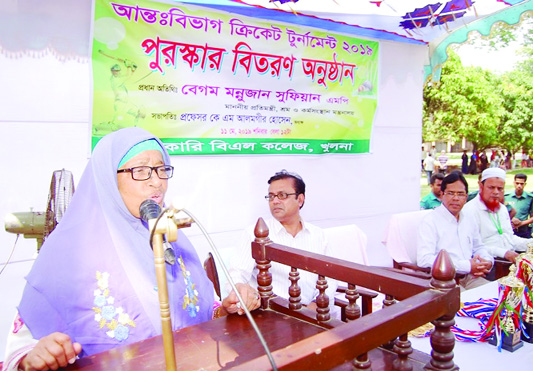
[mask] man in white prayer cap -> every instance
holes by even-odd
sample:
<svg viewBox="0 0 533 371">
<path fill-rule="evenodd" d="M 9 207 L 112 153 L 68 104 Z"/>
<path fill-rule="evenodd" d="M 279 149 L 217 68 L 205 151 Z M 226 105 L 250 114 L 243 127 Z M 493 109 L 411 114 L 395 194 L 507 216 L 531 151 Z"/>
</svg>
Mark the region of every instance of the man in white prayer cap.
<svg viewBox="0 0 533 371">
<path fill-rule="evenodd" d="M 466 217 L 474 219 L 479 226 L 481 238 L 486 248 L 492 256 L 497 257 L 504 258 L 514 263 L 519 252 L 525 251 L 528 243 L 533 243 L 533 239 L 529 238 L 524 238 L 514 235 L 508 211 L 506 207 L 500 202 L 504 193 L 506 172 L 502 169 L 493 167 L 483 171 L 479 187 L 479 193 L 474 199 L 467 203 L 463 209 Z"/>
</svg>

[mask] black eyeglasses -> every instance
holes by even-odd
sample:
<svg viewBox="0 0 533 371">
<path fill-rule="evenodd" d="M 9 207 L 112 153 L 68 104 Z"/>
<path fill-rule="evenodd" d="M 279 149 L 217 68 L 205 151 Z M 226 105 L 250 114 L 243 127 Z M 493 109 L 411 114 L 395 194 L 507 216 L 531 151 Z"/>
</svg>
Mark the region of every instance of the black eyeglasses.
<svg viewBox="0 0 533 371">
<path fill-rule="evenodd" d="M 270 194 L 266 196 L 265 195 L 265 199 L 270 200 L 268 201 L 273 201 L 276 197 L 280 200 L 284 200 L 288 198 L 288 196 L 292 195 L 296 195 L 299 193 L 288 193 L 280 192 L 282 193 L 274 194 Z"/>
<path fill-rule="evenodd" d="M 172 177 L 173 173 L 174 167 L 169 165 L 163 165 L 154 167 L 146 166 L 140 166 L 124 169 L 117 170 L 117 173 L 130 172 L 133 180 L 140 181 L 144 181 L 150 179 L 152 175 L 152 170 L 155 170 L 157 174 L 160 179 L 168 179 Z"/>
</svg>

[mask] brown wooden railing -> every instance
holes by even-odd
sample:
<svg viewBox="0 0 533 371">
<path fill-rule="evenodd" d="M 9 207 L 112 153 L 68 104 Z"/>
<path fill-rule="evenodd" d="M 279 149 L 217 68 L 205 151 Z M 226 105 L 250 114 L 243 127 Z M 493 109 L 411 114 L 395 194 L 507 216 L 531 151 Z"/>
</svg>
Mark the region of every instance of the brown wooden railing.
<svg viewBox="0 0 533 371">
<path fill-rule="evenodd" d="M 431 336 L 432 353 L 431 360 L 424 368 L 432 370 L 454 370 L 458 368 L 453 361 L 454 336 L 450 329 L 454 322 L 454 317 L 460 305 L 460 291 L 454 282 L 455 269 L 446 251 L 441 251 L 434 264 L 430 281 L 377 267 L 370 267 L 296 249 L 273 243 L 268 237 L 268 229 L 263 220 L 259 218 L 255 230 L 255 240 L 252 244 L 252 255 L 256 262 L 259 272 L 257 279 L 262 302 L 262 309 L 284 313 L 329 329 L 323 332 L 296 342 L 289 347 L 272 352 L 278 370 L 328 370 L 351 361 L 356 369 L 367 369 L 371 367 L 367 352 L 382 345 L 391 347 L 398 355 L 393 368 L 399 370 L 411 369 L 409 357 L 413 350 L 407 336 L 407 332 L 431 321 L 436 327 Z M 348 287 L 346 294 L 348 324 L 330 318 L 326 293 L 327 277 L 346 283 Z M 313 311 L 299 304 L 299 289 L 297 285 L 298 269 L 318 274 L 317 287 L 320 293 L 317 299 L 317 310 Z M 269 269 L 271 260 L 292 267 L 290 277 L 291 282 L 290 301 L 276 296 L 272 292 L 272 279 Z M 358 296 L 357 290 L 359 286 L 383 293 L 385 297 L 383 310 L 358 318 L 360 312 L 355 301 Z M 271 365 L 265 355 L 239 365 L 234 370 L 272 370 Z"/>
</svg>

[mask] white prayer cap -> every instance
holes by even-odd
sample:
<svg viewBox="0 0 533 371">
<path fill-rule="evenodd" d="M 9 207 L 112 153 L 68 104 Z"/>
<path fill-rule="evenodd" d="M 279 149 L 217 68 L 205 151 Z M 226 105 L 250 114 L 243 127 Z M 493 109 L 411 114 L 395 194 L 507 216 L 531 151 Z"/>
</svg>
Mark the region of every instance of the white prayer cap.
<svg viewBox="0 0 533 371">
<path fill-rule="evenodd" d="M 483 171 L 481 181 L 483 181 L 490 178 L 500 178 L 504 180 L 505 182 L 506 177 L 506 173 L 503 169 L 495 167 L 490 167 Z"/>
</svg>

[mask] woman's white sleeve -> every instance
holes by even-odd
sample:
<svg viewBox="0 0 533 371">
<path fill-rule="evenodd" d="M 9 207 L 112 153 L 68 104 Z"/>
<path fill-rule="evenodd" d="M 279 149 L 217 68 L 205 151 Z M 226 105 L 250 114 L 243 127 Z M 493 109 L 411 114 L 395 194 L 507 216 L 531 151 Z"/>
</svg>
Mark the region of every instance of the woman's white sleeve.
<svg viewBox="0 0 533 371">
<path fill-rule="evenodd" d="M 38 341 L 39 340 L 34 339 L 29 329 L 22 321 L 18 313 L 17 313 L 10 329 L 7 339 L 6 351 L 4 359 L 3 371 L 17 371 L 19 364 L 23 357 L 29 353 L 34 348 Z"/>
</svg>

